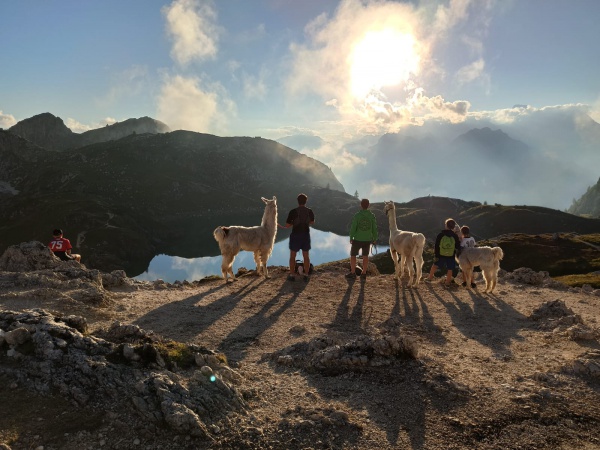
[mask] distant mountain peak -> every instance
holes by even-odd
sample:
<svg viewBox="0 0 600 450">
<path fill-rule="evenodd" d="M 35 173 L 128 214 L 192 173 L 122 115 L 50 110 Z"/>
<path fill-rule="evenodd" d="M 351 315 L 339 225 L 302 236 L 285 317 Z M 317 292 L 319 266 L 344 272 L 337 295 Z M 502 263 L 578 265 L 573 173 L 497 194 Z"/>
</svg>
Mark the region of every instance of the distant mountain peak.
<svg viewBox="0 0 600 450">
<path fill-rule="evenodd" d="M 39 146 L 49 150 L 64 150 L 76 148 L 96 143 L 119 139 L 134 134 L 157 134 L 171 132 L 170 128 L 162 122 L 147 116 L 139 118 L 132 118 L 96 129 L 90 130 L 80 134 L 74 133 L 65 125 L 62 119 L 50 113 L 46 112 L 21 121 L 7 130 Z"/>
</svg>

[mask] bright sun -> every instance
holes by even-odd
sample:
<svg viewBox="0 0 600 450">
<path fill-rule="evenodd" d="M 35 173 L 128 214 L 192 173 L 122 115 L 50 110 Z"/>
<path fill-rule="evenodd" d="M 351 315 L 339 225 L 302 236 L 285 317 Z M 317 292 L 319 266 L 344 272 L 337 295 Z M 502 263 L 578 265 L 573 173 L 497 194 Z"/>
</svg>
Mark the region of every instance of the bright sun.
<svg viewBox="0 0 600 450">
<path fill-rule="evenodd" d="M 364 37 L 355 47 L 351 57 L 351 86 L 352 94 L 357 98 L 365 98 L 372 89 L 380 89 L 385 86 L 392 86 L 397 85 L 408 80 L 411 73 L 417 73 L 420 59 L 415 50 L 415 41 L 412 35 L 402 33 L 390 28 L 379 31 L 370 31 Z"/>
</svg>

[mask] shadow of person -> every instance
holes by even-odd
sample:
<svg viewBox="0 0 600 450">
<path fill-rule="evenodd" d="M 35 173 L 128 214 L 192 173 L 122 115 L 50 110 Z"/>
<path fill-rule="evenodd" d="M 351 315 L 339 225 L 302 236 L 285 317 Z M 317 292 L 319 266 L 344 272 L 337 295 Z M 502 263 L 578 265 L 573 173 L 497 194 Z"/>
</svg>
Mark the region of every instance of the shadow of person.
<svg viewBox="0 0 600 450">
<path fill-rule="evenodd" d="M 451 300 L 445 300 L 434 291 L 435 297 L 444 305 L 454 325 L 465 337 L 472 339 L 489 348 L 497 355 L 503 357 L 512 355 L 511 347 L 512 341 L 520 341 L 524 340 L 519 334 L 522 329 L 529 328 L 527 317 L 505 302 L 498 297 L 490 298 L 494 304 L 490 303 L 485 295 L 468 290 L 471 302 L 463 301 L 453 291 L 447 291 Z"/>
<path fill-rule="evenodd" d="M 234 360 L 240 360 L 245 357 L 245 353 L 248 347 L 257 341 L 262 334 L 275 323 L 286 310 L 291 307 L 303 291 L 307 284 L 303 282 L 296 282 L 291 286 L 284 282 L 276 295 L 264 304 L 262 308 L 255 314 L 247 318 L 241 323 L 222 340 L 219 346 L 221 348 L 226 348 L 228 357 Z"/>
<path fill-rule="evenodd" d="M 365 281 L 361 278 L 356 303 L 350 312 L 350 305 L 352 297 L 352 293 L 353 287 L 357 284 L 356 280 L 348 279 L 348 285 L 339 305 L 334 318 L 329 327 L 329 328 L 347 332 L 351 332 L 362 331 L 367 324 L 363 321 L 363 311 L 365 303 Z"/>
<path fill-rule="evenodd" d="M 248 277 L 250 278 L 241 277 L 234 283 L 222 283 L 203 292 L 178 301 L 167 303 L 150 311 L 136 319 L 133 323 L 143 328 L 174 339 L 184 341 L 191 340 L 235 308 L 244 297 L 250 294 L 261 285 L 266 282 L 266 278 Z M 215 293 L 223 290 L 222 295 L 214 301 L 205 304 L 205 300 Z M 169 316 L 169 320 L 165 322 L 164 318 Z M 236 287 L 238 290 L 229 290 Z"/>
</svg>

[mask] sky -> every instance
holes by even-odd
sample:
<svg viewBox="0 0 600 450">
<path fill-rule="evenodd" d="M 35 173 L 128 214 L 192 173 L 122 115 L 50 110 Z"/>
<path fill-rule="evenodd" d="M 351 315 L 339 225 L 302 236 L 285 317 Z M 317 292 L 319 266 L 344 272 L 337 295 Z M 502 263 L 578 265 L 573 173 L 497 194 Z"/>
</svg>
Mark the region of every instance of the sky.
<svg viewBox="0 0 600 450">
<path fill-rule="evenodd" d="M 600 117 L 600 0 L 197 0 L 7 1 L 0 1 L 0 127 L 7 128 L 24 119 L 47 111 L 59 117 L 76 133 L 131 118 L 149 116 L 162 121 L 174 130 L 184 129 L 223 136 L 259 136 L 273 140 L 292 135 L 317 135 L 330 142 L 348 142 L 364 136 L 395 132 L 408 124 L 421 125 L 431 120 L 459 123 L 470 117 L 487 117 L 500 123 L 515 113 L 514 105 L 527 105 L 525 112 L 554 108 L 583 110 L 598 121 Z M 325 162 L 336 168 L 333 160 Z"/>
</svg>

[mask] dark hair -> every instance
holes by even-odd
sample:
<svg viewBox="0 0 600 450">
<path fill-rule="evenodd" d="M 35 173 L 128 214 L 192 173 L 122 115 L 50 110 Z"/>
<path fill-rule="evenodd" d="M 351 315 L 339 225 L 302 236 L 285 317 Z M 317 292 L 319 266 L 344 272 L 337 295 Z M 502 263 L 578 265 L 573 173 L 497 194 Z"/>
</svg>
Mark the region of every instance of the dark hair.
<svg viewBox="0 0 600 450">
<path fill-rule="evenodd" d="M 53 234 L 53 236 L 58 236 L 63 234 L 63 231 L 60 229 L 54 229 Z"/>
<path fill-rule="evenodd" d="M 445 221 L 445 222 L 446 229 L 452 230 L 455 228 L 456 224 L 456 222 L 452 219 L 450 218 Z"/>
<path fill-rule="evenodd" d="M 363 209 L 367 209 L 369 207 L 370 203 L 368 199 L 362 199 L 360 204 Z"/>
<path fill-rule="evenodd" d="M 307 196 L 307 195 L 302 193 L 297 196 L 297 200 L 299 205 L 305 205 L 307 202 L 308 197 Z"/>
<path fill-rule="evenodd" d="M 470 233 L 470 228 L 467 226 L 462 226 L 460 230 L 463 235 L 469 235 Z"/>
</svg>

